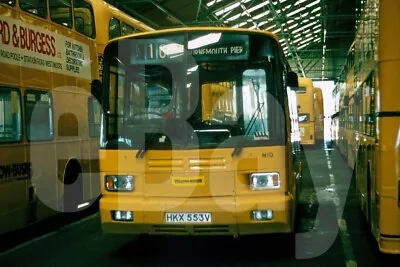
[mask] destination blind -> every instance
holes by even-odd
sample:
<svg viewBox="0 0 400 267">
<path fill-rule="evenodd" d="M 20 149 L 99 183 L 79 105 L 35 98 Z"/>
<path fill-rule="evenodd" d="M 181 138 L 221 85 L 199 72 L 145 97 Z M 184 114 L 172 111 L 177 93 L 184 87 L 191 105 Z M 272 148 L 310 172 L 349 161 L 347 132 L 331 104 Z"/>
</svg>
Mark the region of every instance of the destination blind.
<svg viewBox="0 0 400 267">
<path fill-rule="evenodd" d="M 171 62 L 183 62 L 186 55 L 190 57 L 191 56 L 197 61 L 235 60 L 247 60 L 249 54 L 248 43 L 248 39 L 242 38 L 231 38 L 231 36 L 224 38 L 217 42 L 198 47 L 192 48 L 188 45 L 185 45 L 186 40 L 184 35 L 178 36 L 163 36 L 159 38 L 143 39 L 131 39 L 121 44 L 124 47 L 128 47 L 131 52 L 130 59 L 130 64 L 159 64 Z M 121 49 L 121 51 L 126 51 L 125 49 Z"/>
</svg>

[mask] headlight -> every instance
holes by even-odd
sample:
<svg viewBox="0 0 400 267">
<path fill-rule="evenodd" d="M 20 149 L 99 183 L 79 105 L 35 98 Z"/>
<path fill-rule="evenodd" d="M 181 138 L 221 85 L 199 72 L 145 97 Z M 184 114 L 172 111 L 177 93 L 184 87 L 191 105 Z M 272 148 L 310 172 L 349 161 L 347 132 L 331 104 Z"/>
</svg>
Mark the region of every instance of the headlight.
<svg viewBox="0 0 400 267">
<path fill-rule="evenodd" d="M 270 172 L 268 173 L 257 173 L 251 174 L 250 179 L 250 187 L 254 190 L 276 189 L 280 188 L 280 177 L 279 173 L 275 172 Z"/>
<path fill-rule="evenodd" d="M 299 114 L 298 116 L 299 122 L 305 122 L 309 121 L 310 117 L 310 114 Z"/>
<path fill-rule="evenodd" d="M 132 176 L 118 175 L 106 175 L 105 178 L 105 186 L 108 191 L 133 191 L 134 187 L 134 177 Z"/>
</svg>

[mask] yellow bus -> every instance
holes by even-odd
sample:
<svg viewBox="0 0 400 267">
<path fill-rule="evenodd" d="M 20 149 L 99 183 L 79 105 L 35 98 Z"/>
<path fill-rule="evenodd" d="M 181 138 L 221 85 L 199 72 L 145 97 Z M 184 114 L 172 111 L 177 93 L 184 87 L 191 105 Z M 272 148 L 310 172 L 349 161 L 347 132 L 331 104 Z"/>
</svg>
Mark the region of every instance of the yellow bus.
<svg viewBox="0 0 400 267">
<path fill-rule="evenodd" d="M 93 6 L 93 11 L 95 20 L 94 21 L 96 28 L 96 39 L 98 54 L 100 73 L 101 78 L 102 55 L 105 46 L 108 41 L 116 38 L 122 36 L 130 34 L 151 31 L 155 30 L 142 22 L 128 15 L 122 11 L 106 2 L 102 0 L 85 0 Z M 89 12 L 85 14 L 89 17 L 92 16 Z"/>
<path fill-rule="evenodd" d="M 96 47 L 94 36 L 93 14 L 90 4 L 82 0 L 66 1 L 1 0 L 0 5 L 0 184 L 0 234 L 19 229 L 29 224 L 43 220 L 61 212 L 72 212 L 81 210 L 89 206 L 100 194 L 98 162 L 98 154 L 100 130 L 101 106 L 91 95 L 91 82 L 99 78 Z M 83 13 L 91 14 L 91 17 L 79 17 Z M 81 30 L 80 25 L 92 30 Z"/>
<path fill-rule="evenodd" d="M 294 144 L 294 152 L 296 153 L 301 151 L 301 139 L 299 122 L 298 115 L 298 108 L 297 97 L 295 88 L 290 88 L 290 90 L 288 94 L 289 100 L 290 108 L 292 123 L 292 141 Z"/>
<path fill-rule="evenodd" d="M 163 30 L 123 37 L 109 43 L 104 50 L 103 85 L 104 91 L 102 103 L 105 115 L 101 140 L 100 163 L 102 194 L 100 201 L 101 224 L 104 232 L 117 233 L 196 235 L 239 235 L 269 233 L 293 233 L 300 176 L 298 157 L 293 158 L 292 132 L 287 87 L 298 87 L 297 75 L 290 70 L 276 36 L 266 31 L 255 31 L 242 29 L 195 27 Z"/>
<path fill-rule="evenodd" d="M 348 103 L 348 113 L 344 112 L 340 114 L 344 122 L 343 126 L 353 133 L 346 136 L 349 146 L 348 152 L 345 156 L 350 166 L 354 169 L 357 197 L 370 229 L 378 244 L 381 252 L 391 254 L 400 254 L 400 140 L 400 96 L 398 75 L 400 71 L 400 51 L 396 42 L 399 29 L 392 26 L 400 24 L 400 2 L 396 0 L 370 0 L 365 3 L 364 11 L 355 40 L 354 61 L 353 69 L 347 73 L 348 80 L 353 86 L 348 88 L 348 100 L 341 103 L 345 108 Z"/>
<path fill-rule="evenodd" d="M 298 111 L 299 121 L 300 127 L 301 141 L 302 146 L 311 146 L 315 145 L 315 123 L 314 100 L 314 89 L 312 81 L 310 78 L 300 77 L 299 76 L 298 81 L 299 86 L 296 90 L 298 106 Z"/>
<path fill-rule="evenodd" d="M 325 140 L 324 135 L 325 134 L 324 129 L 324 111 L 323 100 L 323 96 L 321 88 L 314 88 L 314 100 L 315 128 L 315 144 L 319 145 L 323 145 Z"/>
</svg>

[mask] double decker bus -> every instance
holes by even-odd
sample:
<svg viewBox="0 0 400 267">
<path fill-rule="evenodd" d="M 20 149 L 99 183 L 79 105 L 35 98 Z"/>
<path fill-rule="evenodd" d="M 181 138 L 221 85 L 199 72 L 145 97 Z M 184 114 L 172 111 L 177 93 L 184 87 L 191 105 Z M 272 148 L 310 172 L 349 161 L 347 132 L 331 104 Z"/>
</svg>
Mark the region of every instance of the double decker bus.
<svg viewBox="0 0 400 267">
<path fill-rule="evenodd" d="M 299 157 L 294 157 L 292 119 L 290 109 L 289 87 L 298 87 L 297 75 L 291 71 L 276 36 L 269 32 L 240 29 L 196 27 L 164 30 L 122 37 L 109 43 L 104 50 L 103 95 L 104 120 L 101 140 L 100 161 L 102 196 L 100 200 L 100 213 L 103 232 L 120 233 L 197 235 L 239 235 L 269 233 L 293 233 L 300 176 Z"/>
<path fill-rule="evenodd" d="M 151 31 L 155 30 L 142 22 L 128 15 L 114 6 L 102 0 L 85 0 L 93 6 L 93 12 L 95 20 L 93 22 L 96 27 L 96 38 L 98 57 L 100 72 L 100 78 L 101 76 L 102 56 L 106 43 L 110 40 L 117 38 L 121 36 L 143 32 Z M 88 13 L 84 16 L 90 17 L 92 15 Z"/>
<path fill-rule="evenodd" d="M 314 100 L 314 89 L 312 81 L 310 78 L 302 77 L 298 77 L 298 88 L 294 89 L 296 90 L 298 106 L 298 111 L 301 140 L 301 146 L 311 146 L 315 145 L 315 123 Z"/>
<path fill-rule="evenodd" d="M 314 100 L 315 128 L 315 144 L 318 145 L 323 145 L 324 143 L 325 138 L 324 125 L 324 111 L 323 100 L 323 96 L 321 88 L 314 88 Z"/>
<path fill-rule="evenodd" d="M 340 105 L 339 120 L 344 123 L 339 126 L 352 134 L 345 135 L 345 141 L 348 145 L 348 151 L 343 151 L 350 167 L 353 168 L 356 181 L 357 198 L 370 230 L 378 243 L 381 252 L 391 254 L 400 254 L 400 111 L 400 98 L 398 73 L 400 72 L 400 51 L 396 42 L 399 29 L 392 26 L 400 24 L 400 2 L 395 0 L 367 0 L 365 6 L 354 44 L 353 56 L 350 61 L 352 67 L 346 73 L 348 87 Z"/>
<path fill-rule="evenodd" d="M 98 154 L 100 130 L 101 106 L 91 94 L 92 81 L 98 81 L 98 66 L 92 8 L 88 2 L 81 0 L 65 1 L 1 0 L 0 5 L 0 177 L 0 235 L 53 216 L 62 212 L 74 212 L 86 208 L 97 199 L 100 193 L 98 162 Z"/>
</svg>

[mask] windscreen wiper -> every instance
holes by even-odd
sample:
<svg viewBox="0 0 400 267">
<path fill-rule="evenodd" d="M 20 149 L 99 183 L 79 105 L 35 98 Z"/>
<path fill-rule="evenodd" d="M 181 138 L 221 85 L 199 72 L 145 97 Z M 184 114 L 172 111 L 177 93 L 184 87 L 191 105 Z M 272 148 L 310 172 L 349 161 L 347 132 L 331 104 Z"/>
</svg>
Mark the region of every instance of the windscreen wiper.
<svg viewBox="0 0 400 267">
<path fill-rule="evenodd" d="M 145 153 L 147 150 L 148 146 L 152 144 L 158 135 L 157 133 L 152 133 L 152 134 L 149 141 L 147 142 L 146 143 L 146 138 L 145 138 L 143 146 L 140 147 L 136 155 L 136 158 L 143 158 Z"/>
<path fill-rule="evenodd" d="M 244 132 L 244 137 L 246 137 L 249 133 L 253 127 L 256 121 L 256 120 L 260 113 L 264 105 L 264 103 L 259 103 L 258 107 L 254 112 L 249 123 L 245 129 Z M 234 149 L 231 155 L 233 158 L 233 156 L 237 156 L 241 153 L 243 142 L 243 137 L 234 148 Z"/>
</svg>

